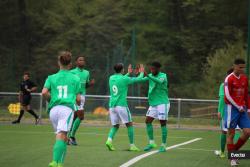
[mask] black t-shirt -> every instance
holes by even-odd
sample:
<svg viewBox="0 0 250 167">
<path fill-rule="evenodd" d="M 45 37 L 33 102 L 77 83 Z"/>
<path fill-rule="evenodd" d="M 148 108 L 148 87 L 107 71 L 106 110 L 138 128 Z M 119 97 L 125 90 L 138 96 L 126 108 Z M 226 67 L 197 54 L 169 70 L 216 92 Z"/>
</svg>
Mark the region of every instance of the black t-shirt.
<svg viewBox="0 0 250 167">
<path fill-rule="evenodd" d="M 29 80 L 25 80 L 27 81 L 22 81 L 20 85 L 20 90 L 23 94 L 24 95 L 30 95 L 30 93 L 31 92 L 27 91 L 27 89 L 30 89 L 37 86 L 31 81 Z"/>
</svg>

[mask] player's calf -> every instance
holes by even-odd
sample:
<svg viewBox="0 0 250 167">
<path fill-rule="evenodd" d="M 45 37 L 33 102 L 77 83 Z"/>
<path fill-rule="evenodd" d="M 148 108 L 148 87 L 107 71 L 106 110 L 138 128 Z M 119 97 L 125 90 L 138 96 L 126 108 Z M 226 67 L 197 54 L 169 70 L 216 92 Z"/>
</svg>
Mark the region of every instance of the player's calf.
<svg viewBox="0 0 250 167">
<path fill-rule="evenodd" d="M 112 146 L 112 142 L 113 140 L 115 135 L 119 128 L 119 124 L 117 124 L 113 126 L 110 130 L 108 136 L 108 138 L 105 144 L 106 144 L 107 148 L 111 151 L 114 151 L 115 149 L 113 145 Z"/>
</svg>

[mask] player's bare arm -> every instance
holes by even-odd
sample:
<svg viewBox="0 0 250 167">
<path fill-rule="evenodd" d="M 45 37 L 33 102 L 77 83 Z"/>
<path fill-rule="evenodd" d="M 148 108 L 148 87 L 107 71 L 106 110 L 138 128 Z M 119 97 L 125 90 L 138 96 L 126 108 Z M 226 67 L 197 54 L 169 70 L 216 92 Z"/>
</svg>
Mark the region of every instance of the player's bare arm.
<svg viewBox="0 0 250 167">
<path fill-rule="evenodd" d="M 33 87 L 30 89 L 25 89 L 29 92 L 35 92 L 37 89 L 37 87 Z"/>
<path fill-rule="evenodd" d="M 86 83 L 86 88 L 93 87 L 95 83 L 95 79 L 91 79 L 89 83 Z"/>
<path fill-rule="evenodd" d="M 129 64 L 128 69 L 128 73 L 130 76 L 133 72 L 133 69 L 131 64 Z"/>
<path fill-rule="evenodd" d="M 49 90 L 47 88 L 43 88 L 42 91 L 42 96 L 46 98 L 47 101 L 50 101 L 50 96 L 51 98 Z"/>
<path fill-rule="evenodd" d="M 78 106 L 79 105 L 81 104 L 81 95 L 79 93 L 76 98 L 76 102 Z"/>
</svg>

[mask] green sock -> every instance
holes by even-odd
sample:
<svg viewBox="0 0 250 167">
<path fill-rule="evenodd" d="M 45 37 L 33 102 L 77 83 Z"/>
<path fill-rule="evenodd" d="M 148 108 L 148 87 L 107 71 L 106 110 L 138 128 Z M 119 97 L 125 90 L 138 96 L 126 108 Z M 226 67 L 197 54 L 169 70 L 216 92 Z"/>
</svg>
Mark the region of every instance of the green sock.
<svg viewBox="0 0 250 167">
<path fill-rule="evenodd" d="M 153 129 L 152 123 L 147 123 L 146 126 L 147 133 L 149 140 L 154 140 Z"/>
<path fill-rule="evenodd" d="M 57 162 L 58 163 L 63 163 L 64 159 L 64 157 L 66 153 L 67 146 L 65 141 L 63 140 L 56 140 L 56 141 L 53 148 L 53 161 Z"/>
<path fill-rule="evenodd" d="M 108 137 L 112 139 L 113 139 L 115 135 L 118 130 L 118 128 L 116 127 L 112 127 L 109 132 Z"/>
<path fill-rule="evenodd" d="M 240 138 L 241 132 L 237 130 L 236 129 L 234 139 L 234 143 L 237 143 L 238 139 Z"/>
<path fill-rule="evenodd" d="M 133 126 L 129 126 L 127 127 L 129 140 L 130 144 L 134 144 L 134 127 Z"/>
<path fill-rule="evenodd" d="M 67 147 L 67 143 L 65 141 L 64 150 L 64 151 L 61 157 L 58 162 L 59 163 L 63 164 L 64 163 L 65 155 L 66 157 Z"/>
<path fill-rule="evenodd" d="M 227 139 L 226 134 L 222 133 L 221 133 L 220 137 L 220 141 L 221 151 L 222 152 L 224 153 L 226 144 L 226 137 Z"/>
<path fill-rule="evenodd" d="M 78 117 L 74 120 L 73 125 L 73 126 L 70 133 L 70 137 L 75 137 L 75 134 L 81 123 L 81 121 Z"/>
<path fill-rule="evenodd" d="M 165 144 L 166 144 L 167 137 L 168 131 L 166 125 L 165 126 L 161 126 L 162 136 L 162 143 Z"/>
</svg>

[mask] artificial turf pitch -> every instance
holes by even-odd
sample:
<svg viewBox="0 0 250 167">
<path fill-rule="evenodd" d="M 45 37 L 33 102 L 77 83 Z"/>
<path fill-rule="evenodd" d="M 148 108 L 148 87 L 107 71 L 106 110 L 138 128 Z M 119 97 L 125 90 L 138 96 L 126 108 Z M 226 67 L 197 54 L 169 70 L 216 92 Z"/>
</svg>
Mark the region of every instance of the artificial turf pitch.
<svg viewBox="0 0 250 167">
<path fill-rule="evenodd" d="M 52 149 L 55 139 L 52 127 L 49 125 L 21 125 L 0 125 L 0 167 L 46 167 L 51 160 L 52 156 Z M 214 155 L 214 150 L 219 148 L 219 132 L 217 131 L 180 130 L 173 129 L 169 129 L 168 138 L 168 146 L 170 146 L 185 142 L 197 138 L 201 138 L 203 139 L 177 148 L 169 150 L 164 153 L 157 153 L 147 157 L 137 162 L 131 166 L 140 167 L 151 167 L 155 166 L 160 167 L 214 167 L 230 166 L 227 158 L 222 159 Z M 109 129 L 109 127 L 91 127 L 81 126 L 77 134 L 78 146 L 69 146 L 64 166 L 67 167 L 117 167 L 137 156 L 145 153 L 144 151 L 136 152 L 131 152 L 127 151 L 128 147 L 128 140 L 126 128 L 120 128 L 113 142 L 116 149 L 117 150 L 112 152 L 107 150 L 105 143 Z M 135 127 L 135 143 L 141 150 L 147 143 L 145 128 Z M 159 147 L 161 138 L 160 133 L 160 128 L 155 128 L 155 139 Z M 250 160 L 240 160 L 240 167 L 245 167 L 250 166 Z M 250 139 L 247 144 L 243 149 L 246 150 L 250 150 Z"/>
</svg>

